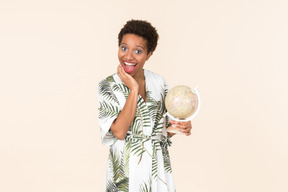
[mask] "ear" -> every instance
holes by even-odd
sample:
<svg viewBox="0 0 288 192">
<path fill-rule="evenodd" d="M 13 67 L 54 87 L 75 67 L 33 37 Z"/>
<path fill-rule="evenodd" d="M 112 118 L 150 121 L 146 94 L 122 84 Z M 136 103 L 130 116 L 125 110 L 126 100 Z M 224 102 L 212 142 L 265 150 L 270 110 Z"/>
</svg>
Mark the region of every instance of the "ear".
<svg viewBox="0 0 288 192">
<path fill-rule="evenodd" d="M 154 52 L 149 52 L 146 58 L 146 61 L 150 58 L 153 53 Z"/>
</svg>

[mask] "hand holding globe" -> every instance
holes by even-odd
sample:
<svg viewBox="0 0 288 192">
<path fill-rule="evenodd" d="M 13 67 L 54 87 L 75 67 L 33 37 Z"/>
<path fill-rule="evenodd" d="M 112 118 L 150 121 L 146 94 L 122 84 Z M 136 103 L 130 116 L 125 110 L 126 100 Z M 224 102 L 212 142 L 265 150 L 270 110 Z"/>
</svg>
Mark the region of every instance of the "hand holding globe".
<svg viewBox="0 0 288 192">
<path fill-rule="evenodd" d="M 189 121 L 194 118 L 197 114 L 199 112 L 201 103 L 200 100 L 200 96 L 197 90 L 199 88 L 192 89 L 186 86 L 176 86 L 170 90 L 166 96 L 165 101 L 165 105 L 168 112 L 164 115 L 164 117 L 168 116 L 171 120 L 183 122 L 184 121 Z M 167 128 L 167 132 L 174 133 L 181 133 L 177 127 L 172 127 Z"/>
</svg>

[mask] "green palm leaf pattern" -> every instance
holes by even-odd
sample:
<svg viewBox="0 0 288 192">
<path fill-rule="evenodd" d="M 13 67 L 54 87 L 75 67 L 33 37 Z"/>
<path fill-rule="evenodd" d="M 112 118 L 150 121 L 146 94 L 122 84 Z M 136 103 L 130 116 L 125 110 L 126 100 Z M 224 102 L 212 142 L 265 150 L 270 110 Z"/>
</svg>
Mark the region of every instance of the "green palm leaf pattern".
<svg viewBox="0 0 288 192">
<path fill-rule="evenodd" d="M 150 116 L 154 122 L 156 119 L 156 118 L 158 111 L 158 107 L 159 109 L 158 103 L 151 95 L 151 91 L 147 90 L 146 89 L 146 93 L 147 103 L 151 103 L 152 104 L 148 106 L 149 110 Z"/>
<path fill-rule="evenodd" d="M 114 181 L 110 180 L 106 182 L 106 192 L 114 192 L 118 191 L 117 186 L 112 182 Z"/>
<path fill-rule="evenodd" d="M 122 92 L 126 99 L 127 99 L 128 96 L 130 92 L 130 90 L 125 84 L 121 83 L 122 84 L 116 84 L 113 86 L 113 90 Z"/>
<path fill-rule="evenodd" d="M 117 103 L 118 105 L 120 104 L 116 96 L 113 91 L 112 87 L 110 86 L 111 82 L 113 82 L 114 81 L 112 76 L 110 76 L 100 82 L 98 85 L 98 91 L 100 95 L 101 93 L 101 96 L 107 101 L 111 101 L 109 102 L 113 101 Z"/>
<path fill-rule="evenodd" d="M 150 120 L 149 111 L 144 100 L 142 98 L 138 100 L 136 112 L 134 119 L 131 125 L 131 129 L 133 134 L 137 135 L 141 135 L 143 132 L 143 130 L 145 127 L 148 128 L 150 127 Z"/>
<path fill-rule="evenodd" d="M 159 86 L 154 84 L 150 88 L 155 88 L 150 90 L 149 89 L 149 85 L 146 89 L 146 103 L 140 95 L 138 95 L 137 106 L 134 119 L 130 126 L 124 141 L 116 140 L 110 149 L 108 169 L 109 173 L 109 177 L 106 181 L 106 192 L 152 192 L 152 185 L 161 182 L 167 186 L 170 190 L 174 191 L 173 186 L 171 189 L 171 184 L 167 185 L 166 183 L 171 181 L 170 175 L 172 171 L 171 168 L 170 159 L 168 151 L 168 145 L 170 145 L 170 140 L 164 136 L 161 141 L 159 138 L 163 131 L 163 124 L 164 120 L 163 115 L 166 111 L 164 103 L 165 96 L 167 93 L 166 85 L 162 79 L 155 76 L 152 77 L 159 81 Z M 99 118 L 104 120 L 101 122 L 111 122 L 108 118 L 114 118 L 118 116 L 124 105 L 130 92 L 129 88 L 120 81 L 118 77 L 110 76 L 99 83 L 98 93 L 101 97 L 99 104 Z M 138 167 L 142 169 L 143 177 L 136 178 L 135 183 L 129 183 L 129 173 L 133 175 L 137 174 Z M 114 137 L 112 132 L 109 130 L 110 134 L 108 136 Z M 161 190 L 163 191 L 167 191 L 166 187 Z M 144 164 L 150 163 L 148 167 Z M 164 178 L 159 177 L 164 174 Z M 136 169 L 132 166 L 137 165 Z M 159 167 L 160 164 L 164 166 Z M 130 165 L 131 170 L 128 169 Z M 143 168 L 147 169 L 145 172 Z M 106 132 L 103 133 L 105 136 Z"/>
<path fill-rule="evenodd" d="M 161 91 L 160 96 L 161 96 L 159 101 L 156 101 L 154 98 L 150 97 L 151 92 L 150 91 L 146 92 L 148 93 L 147 100 L 153 104 L 149 106 L 149 108 L 150 114 L 154 122 L 153 133 L 152 133 L 154 137 L 157 133 L 158 134 L 162 133 L 163 125 L 163 115 L 166 111 L 164 103 L 165 99 L 165 93 L 164 91 L 164 95 Z M 164 87 L 161 88 L 164 89 Z M 168 125 L 168 123 L 165 124 Z"/>
<path fill-rule="evenodd" d="M 170 173 L 172 172 L 170 158 L 168 150 L 169 141 L 162 140 L 160 143 L 160 145 L 162 149 L 162 153 L 164 165 L 164 168 L 166 172 Z"/>
<path fill-rule="evenodd" d="M 140 191 L 138 192 L 152 192 L 152 190 L 151 185 L 152 181 L 150 176 L 148 183 L 146 183 L 146 182 L 141 185 L 140 186 Z"/>
<path fill-rule="evenodd" d="M 128 142 L 131 147 L 130 152 L 130 153 L 139 157 L 143 154 L 146 150 L 144 146 L 144 143 L 148 141 L 149 141 L 149 139 L 145 139 L 140 137 L 127 137 L 126 140 L 127 144 Z"/>
<path fill-rule="evenodd" d="M 123 170 L 125 175 L 129 175 L 129 162 L 131 150 L 131 142 L 126 142 L 125 145 L 123 156 Z"/>
<path fill-rule="evenodd" d="M 111 180 L 107 181 L 107 191 L 121 191 L 128 192 L 129 188 L 129 179 L 124 170 L 124 161 L 128 160 L 125 158 L 123 159 L 119 158 L 124 156 L 120 155 L 114 154 L 112 150 L 110 150 L 109 158 L 110 162 L 110 167 L 113 173 L 113 180 Z"/>
<path fill-rule="evenodd" d="M 111 103 L 108 103 L 105 101 L 101 102 L 100 101 L 99 114 L 99 118 L 101 119 L 109 117 L 111 118 L 117 116 L 119 113 L 119 108 Z"/>
</svg>

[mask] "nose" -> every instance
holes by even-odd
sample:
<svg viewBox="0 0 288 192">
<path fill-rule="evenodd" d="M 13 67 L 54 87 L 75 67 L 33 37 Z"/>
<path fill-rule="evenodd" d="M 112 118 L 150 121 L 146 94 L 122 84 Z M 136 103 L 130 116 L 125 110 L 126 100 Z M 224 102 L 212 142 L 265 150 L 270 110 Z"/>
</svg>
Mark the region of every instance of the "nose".
<svg viewBox="0 0 288 192">
<path fill-rule="evenodd" d="M 133 58 L 133 52 L 132 51 L 128 51 L 125 56 L 126 56 L 127 61 L 128 60 L 132 60 Z"/>
</svg>

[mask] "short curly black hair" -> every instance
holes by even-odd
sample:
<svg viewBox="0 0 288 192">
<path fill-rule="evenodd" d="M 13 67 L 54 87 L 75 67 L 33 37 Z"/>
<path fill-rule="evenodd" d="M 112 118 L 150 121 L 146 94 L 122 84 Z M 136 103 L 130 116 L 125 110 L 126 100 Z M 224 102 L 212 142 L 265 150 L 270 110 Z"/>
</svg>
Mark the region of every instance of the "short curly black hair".
<svg viewBox="0 0 288 192">
<path fill-rule="evenodd" d="M 155 27 L 152 26 L 151 23 L 148 22 L 143 20 L 129 20 L 124 26 L 121 30 L 118 35 L 118 46 L 120 46 L 122 39 L 125 34 L 134 34 L 139 36 L 143 38 L 147 41 L 147 45 L 148 53 L 153 52 L 154 52 L 157 46 L 157 41 L 158 43 L 159 36 Z"/>
</svg>

